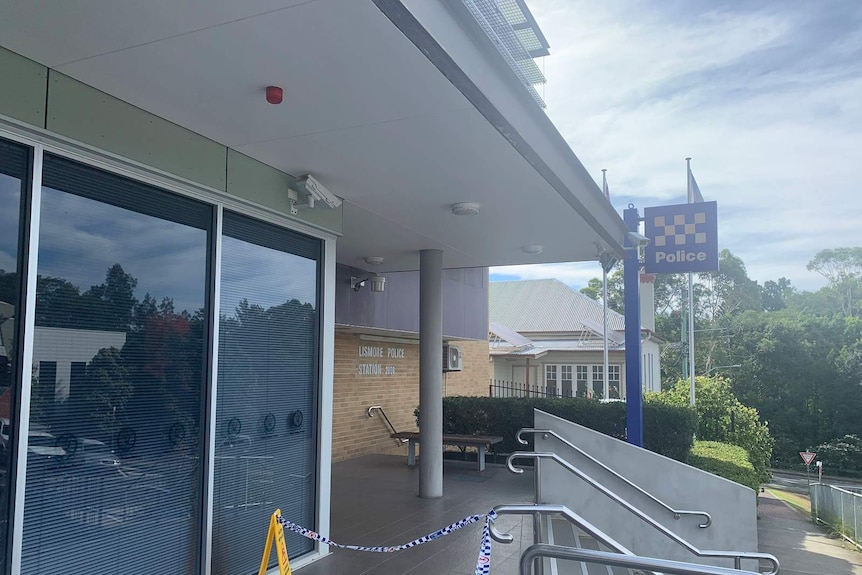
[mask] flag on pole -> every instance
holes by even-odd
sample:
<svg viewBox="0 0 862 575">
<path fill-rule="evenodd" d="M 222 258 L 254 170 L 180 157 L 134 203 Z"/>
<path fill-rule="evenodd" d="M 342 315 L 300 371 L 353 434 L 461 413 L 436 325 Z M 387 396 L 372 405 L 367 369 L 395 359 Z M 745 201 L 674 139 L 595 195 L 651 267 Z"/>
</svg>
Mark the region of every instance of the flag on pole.
<svg viewBox="0 0 862 575">
<path fill-rule="evenodd" d="M 689 165 L 688 171 L 689 187 L 689 194 L 688 203 L 696 203 L 705 201 L 700 191 Z"/>
<path fill-rule="evenodd" d="M 609 190 L 607 182 L 606 173 L 607 169 L 602 169 L 603 175 L 603 192 L 607 200 L 610 201 L 610 197 Z"/>
</svg>

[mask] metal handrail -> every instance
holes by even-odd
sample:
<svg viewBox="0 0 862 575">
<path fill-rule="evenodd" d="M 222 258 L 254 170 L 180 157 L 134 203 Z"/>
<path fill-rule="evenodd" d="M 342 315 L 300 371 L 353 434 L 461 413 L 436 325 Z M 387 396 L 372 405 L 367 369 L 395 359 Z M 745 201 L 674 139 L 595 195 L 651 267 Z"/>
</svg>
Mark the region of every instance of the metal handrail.
<svg viewBox="0 0 862 575">
<path fill-rule="evenodd" d="M 512 504 L 494 506 L 494 512 L 498 515 L 559 515 L 591 537 L 616 553 L 632 556 L 636 555 L 631 551 L 588 521 L 564 505 L 546 504 Z M 500 543 L 510 543 L 515 539 L 511 534 L 499 532 L 494 524 L 490 524 L 490 532 L 491 538 Z M 538 535 L 536 532 L 534 542 L 539 544 Z"/>
<path fill-rule="evenodd" d="M 373 405 L 368 407 L 367 411 L 367 415 L 369 418 L 374 416 L 373 411 L 379 411 L 385 421 L 385 422 L 391 431 L 392 435 L 398 433 L 397 430 L 389 419 L 384 410 L 382 406 L 378 405 Z M 403 439 L 395 438 L 395 441 L 400 445 L 408 442 L 408 439 Z"/>
<path fill-rule="evenodd" d="M 652 572 L 659 572 L 665 575 L 757 575 L 755 572 L 682 562 L 599 551 L 544 544 L 534 544 L 527 548 L 520 557 L 520 575 L 526 575 L 530 574 L 530 565 L 536 558 L 543 557 L 558 559 L 563 559 L 623 568 L 645 570 Z"/>
<path fill-rule="evenodd" d="M 513 465 L 512 461 L 519 458 L 544 459 L 551 459 L 556 462 L 641 519 L 646 523 L 683 547 L 696 556 L 707 558 L 733 558 L 735 566 L 739 570 L 742 559 L 763 560 L 770 562 L 775 568 L 771 571 L 766 572 L 762 575 L 776 575 L 779 570 L 779 563 L 776 557 L 770 554 L 760 553 L 755 552 L 700 550 L 684 539 L 662 525 L 642 511 L 607 488 L 555 453 L 549 452 L 514 452 L 507 459 L 507 465 L 510 471 L 519 475 L 525 471 Z"/>
<path fill-rule="evenodd" d="M 705 522 L 698 525 L 701 528 L 706 528 L 710 526 L 712 522 L 712 518 L 710 514 L 704 511 L 684 510 L 676 510 L 614 470 L 603 463 L 552 430 L 544 429 L 522 428 L 517 432 L 516 437 L 517 441 L 525 446 L 529 443 L 521 437 L 521 433 L 541 434 L 547 436 L 552 436 L 574 450 L 617 478 L 669 511 L 673 514 L 673 518 L 677 520 L 683 515 L 704 516 Z"/>
</svg>

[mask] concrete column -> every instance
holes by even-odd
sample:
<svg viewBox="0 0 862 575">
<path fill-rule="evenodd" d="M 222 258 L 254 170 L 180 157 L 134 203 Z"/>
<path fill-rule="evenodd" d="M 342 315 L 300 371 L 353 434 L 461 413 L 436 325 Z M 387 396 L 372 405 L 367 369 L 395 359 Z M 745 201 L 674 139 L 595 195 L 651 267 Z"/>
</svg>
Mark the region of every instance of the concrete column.
<svg viewBox="0 0 862 575">
<path fill-rule="evenodd" d="M 425 498 L 436 498 L 443 496 L 443 446 L 442 442 L 443 422 L 442 383 L 442 250 L 420 250 L 420 346 L 420 414 L 419 431 L 420 435 L 419 496 Z"/>
<path fill-rule="evenodd" d="M 654 283 L 656 278 L 655 274 L 640 273 L 640 297 L 641 319 L 642 327 L 655 332 L 655 296 Z"/>
</svg>

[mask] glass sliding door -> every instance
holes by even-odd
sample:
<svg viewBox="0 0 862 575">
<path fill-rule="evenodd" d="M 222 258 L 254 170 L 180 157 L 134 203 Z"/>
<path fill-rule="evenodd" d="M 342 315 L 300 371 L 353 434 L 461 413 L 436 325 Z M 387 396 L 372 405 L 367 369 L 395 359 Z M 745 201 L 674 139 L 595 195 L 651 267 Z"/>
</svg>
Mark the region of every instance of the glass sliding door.
<svg viewBox="0 0 862 575">
<path fill-rule="evenodd" d="M 317 420 L 320 251 L 320 241 L 226 211 L 223 220 L 214 481 L 213 574 L 232 575 L 257 573 L 268 520 L 274 509 L 280 508 L 284 517 L 315 530 Z M 292 558 L 313 550 L 312 541 L 287 532 L 287 547 Z"/>
<path fill-rule="evenodd" d="M 23 541 L 22 574 L 52 575 L 58 572 L 98 574 L 198 573 L 202 510 L 201 428 L 207 366 L 208 273 L 213 207 L 54 156 L 46 155 L 44 162 L 39 247 Z"/>
<path fill-rule="evenodd" d="M 18 376 L 21 350 L 19 332 L 21 323 L 17 321 L 19 305 L 23 289 L 21 252 L 22 204 L 28 177 L 30 151 L 25 147 L 0 139 L 0 572 L 4 572 L 6 568 L 13 453 L 17 450 L 12 447 L 15 405 L 18 395 Z"/>
</svg>

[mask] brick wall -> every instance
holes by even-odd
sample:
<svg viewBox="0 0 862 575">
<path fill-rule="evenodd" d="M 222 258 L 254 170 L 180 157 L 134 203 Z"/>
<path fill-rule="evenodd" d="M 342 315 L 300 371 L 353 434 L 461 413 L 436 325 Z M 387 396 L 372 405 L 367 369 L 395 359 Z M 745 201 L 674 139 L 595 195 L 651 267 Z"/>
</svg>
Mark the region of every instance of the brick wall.
<svg viewBox="0 0 862 575">
<path fill-rule="evenodd" d="M 444 396 L 486 396 L 490 393 L 488 388 L 492 373 L 492 365 L 489 359 L 489 347 L 487 341 L 460 341 L 452 343 L 463 350 L 463 370 L 459 372 L 449 372 L 443 374 L 443 386 Z"/>
<path fill-rule="evenodd" d="M 367 417 L 367 408 L 372 405 L 381 405 L 398 431 L 417 430 L 413 411 L 419 402 L 419 344 L 393 343 L 360 339 L 358 335 L 336 331 L 335 340 L 332 459 L 338 461 L 372 453 L 406 454 L 406 446 L 399 446 L 389 435 L 388 429 L 380 416 Z M 462 341 L 457 343 L 464 352 L 464 371 L 444 373 L 444 395 L 487 395 L 491 365 L 488 359 L 488 343 L 483 341 Z M 363 353 L 370 352 L 372 356 L 360 357 L 360 347 L 366 348 Z M 389 357 L 390 349 L 397 356 L 403 351 L 402 357 Z M 374 356 L 379 350 L 383 357 Z"/>
</svg>

